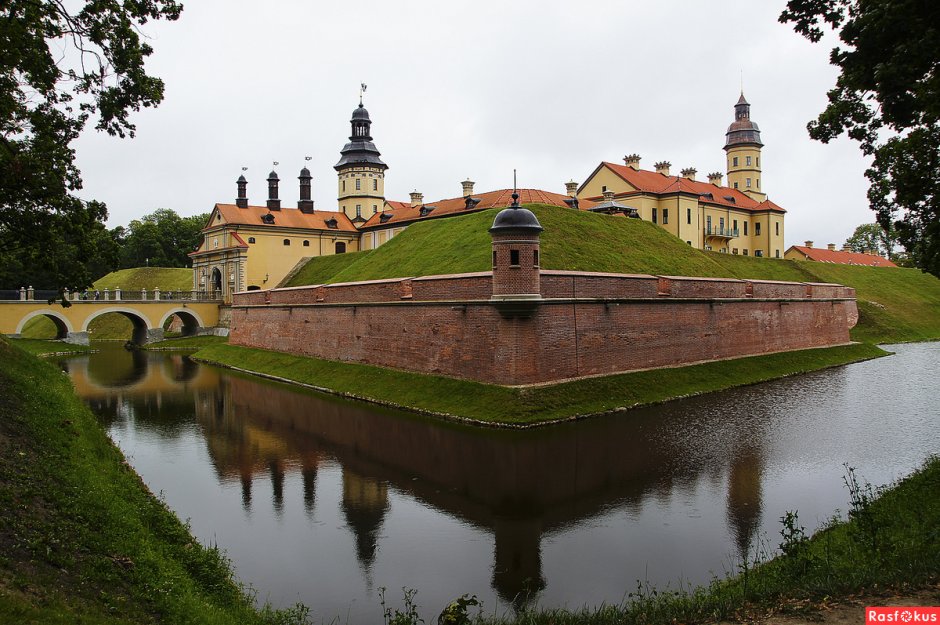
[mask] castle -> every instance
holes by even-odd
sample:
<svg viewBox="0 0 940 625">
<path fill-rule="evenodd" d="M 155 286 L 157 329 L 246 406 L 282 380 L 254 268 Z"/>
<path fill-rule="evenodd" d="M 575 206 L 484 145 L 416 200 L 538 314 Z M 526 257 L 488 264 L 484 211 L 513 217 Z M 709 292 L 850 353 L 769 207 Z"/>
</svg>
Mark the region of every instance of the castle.
<svg viewBox="0 0 940 625">
<path fill-rule="evenodd" d="M 729 186 L 723 186 L 721 173 L 709 174 L 707 183 L 695 180 L 696 169 L 683 169 L 680 176 L 670 175 L 670 162 L 656 163 L 656 171 L 641 170 L 639 155 L 626 156 L 622 165 L 602 161 L 581 185 L 573 181 L 566 183 L 566 195 L 535 189 L 501 189 L 476 194 L 472 180 L 461 181 L 462 196 L 426 203 L 421 192 L 412 192 L 409 203 L 385 198 L 385 173 L 388 169 L 373 141 L 370 115 L 361 100 L 350 119 L 351 133 L 337 163 L 337 211 L 316 210 L 311 195 L 312 173 L 305 167 L 300 171 L 297 208 L 281 207 L 279 175 L 273 170 L 267 178 L 268 196 L 263 206 L 249 204 L 245 176 L 238 178 L 235 204 L 216 203 L 203 230 L 203 240 L 193 254 L 193 289 L 219 292 L 227 303 L 235 292 L 275 288 L 304 258 L 376 249 L 413 223 L 510 205 L 513 191 L 518 192 L 520 204 L 538 203 L 644 219 L 653 222 L 698 249 L 745 255 L 782 257 L 785 210 L 768 200 L 761 187 L 761 142 L 759 126 L 750 120 L 750 105 L 742 95 L 735 107 L 735 119 L 726 132 L 727 177 Z"/>
</svg>

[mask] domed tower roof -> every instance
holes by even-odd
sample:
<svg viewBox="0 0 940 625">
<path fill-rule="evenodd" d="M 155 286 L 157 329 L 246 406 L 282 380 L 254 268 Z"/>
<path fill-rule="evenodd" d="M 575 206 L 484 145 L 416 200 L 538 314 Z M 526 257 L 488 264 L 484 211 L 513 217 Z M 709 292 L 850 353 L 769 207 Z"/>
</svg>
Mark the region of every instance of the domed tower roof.
<svg viewBox="0 0 940 625">
<path fill-rule="evenodd" d="M 351 118 L 351 134 L 348 142 L 341 151 L 341 160 L 333 167 L 338 171 L 350 166 L 366 164 L 381 167 L 384 171 L 388 166 L 380 159 L 380 153 L 372 141 L 371 130 L 371 120 L 368 112 L 361 102 L 353 112 Z"/>
<path fill-rule="evenodd" d="M 760 135 L 760 130 L 757 124 L 750 119 L 750 105 L 745 98 L 743 92 L 734 107 L 735 111 L 735 120 L 728 128 L 726 135 L 726 141 L 725 150 L 732 146 L 745 144 L 752 145 L 763 146 Z"/>
<path fill-rule="evenodd" d="M 541 232 L 543 229 L 534 213 L 527 209 L 520 207 L 518 203 L 518 193 L 513 193 L 513 202 L 511 206 L 499 212 L 495 218 L 493 224 L 489 230 L 490 233 L 508 232 L 510 231 L 536 233 Z"/>
</svg>

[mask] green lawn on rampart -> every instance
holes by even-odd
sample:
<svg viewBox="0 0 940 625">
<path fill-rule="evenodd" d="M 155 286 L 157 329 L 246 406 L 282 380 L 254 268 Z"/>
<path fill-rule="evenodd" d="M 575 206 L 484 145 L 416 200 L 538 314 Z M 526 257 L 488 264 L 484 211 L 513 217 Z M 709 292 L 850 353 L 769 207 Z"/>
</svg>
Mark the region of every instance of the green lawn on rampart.
<svg viewBox="0 0 940 625">
<path fill-rule="evenodd" d="M 894 342 L 940 339 L 940 279 L 915 269 L 862 267 L 722 254 L 696 250 L 654 224 L 638 220 L 574 211 L 559 207 L 535 205 L 530 207 L 545 228 L 541 242 L 542 265 L 545 269 L 777 280 L 805 282 L 837 282 L 857 289 L 861 322 L 852 332 L 852 339 L 869 342 Z M 481 271 L 490 269 L 490 237 L 487 231 L 498 209 L 414 224 L 375 251 L 345 255 L 340 262 L 333 257 L 311 258 L 289 282 L 288 286 Z"/>
</svg>

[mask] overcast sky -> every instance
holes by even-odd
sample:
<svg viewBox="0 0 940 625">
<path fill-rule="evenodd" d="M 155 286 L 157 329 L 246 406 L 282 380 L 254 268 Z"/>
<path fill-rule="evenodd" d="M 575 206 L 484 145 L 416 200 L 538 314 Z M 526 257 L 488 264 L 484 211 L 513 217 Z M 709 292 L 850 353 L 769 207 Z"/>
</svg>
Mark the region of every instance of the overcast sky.
<svg viewBox="0 0 940 625">
<path fill-rule="evenodd" d="M 147 67 L 167 84 L 162 105 L 133 115 L 139 131 L 133 140 L 122 140 L 89 131 L 76 143 L 86 198 L 106 201 L 112 227 L 164 207 L 186 215 L 208 212 L 216 202 L 234 202 L 236 180 L 245 166 L 251 203 L 266 199 L 266 176 L 277 160 L 284 206 L 297 206 L 297 176 L 309 155 L 316 209 L 337 210 L 335 164 L 348 135 L 361 81 L 369 85 L 364 100 L 373 121 L 373 138 L 386 164 L 386 198 L 405 201 L 415 188 L 429 201 L 461 196 L 460 180 L 470 177 L 479 192 L 512 186 L 512 168 L 518 169 L 519 186 L 564 193 L 567 180 L 582 182 L 601 161 L 621 162 L 624 154 L 640 153 L 644 170 L 661 160 L 671 161 L 673 173 L 692 165 L 701 181 L 711 171 L 726 173 L 723 145 L 742 83 L 764 141 L 762 186 L 772 200 L 787 209 L 786 244 L 843 242 L 859 224 L 875 221 L 866 199 L 865 161 L 855 144 L 844 138 L 827 145 L 810 140 L 804 126 L 823 109 L 837 73 L 827 62 L 834 39 L 813 45 L 776 20 L 785 1 L 685 1 L 581 0 L 495 1 L 361 0 L 341 3 L 304 0 L 188 0 L 178 22 L 145 27 L 155 51 Z"/>
</svg>

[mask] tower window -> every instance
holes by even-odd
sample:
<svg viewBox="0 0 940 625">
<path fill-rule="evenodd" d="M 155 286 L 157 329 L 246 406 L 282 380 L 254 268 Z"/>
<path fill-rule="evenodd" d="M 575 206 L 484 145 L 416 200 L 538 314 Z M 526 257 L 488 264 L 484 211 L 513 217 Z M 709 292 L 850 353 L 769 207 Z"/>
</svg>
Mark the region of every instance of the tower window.
<svg viewBox="0 0 940 625">
<path fill-rule="evenodd" d="M 760 189 L 760 181 L 759 177 L 756 181 L 756 185 L 758 190 Z"/>
<path fill-rule="evenodd" d="M 290 246 L 291 243 L 289 239 L 284 239 L 283 241 L 283 245 L 286 246 Z"/>
<path fill-rule="evenodd" d="M 745 158 L 747 167 L 752 165 L 752 157 L 750 156 L 746 156 Z"/>
<path fill-rule="evenodd" d="M 749 188 L 751 187 L 751 178 L 746 178 L 746 187 Z"/>
<path fill-rule="evenodd" d="M 361 217 L 361 206 L 362 205 L 358 204 L 356 206 L 356 218 Z"/>
<path fill-rule="evenodd" d="M 743 223 L 743 231 L 745 236 L 749 235 L 748 234 L 748 223 L 749 222 L 745 221 Z M 747 255 L 746 249 L 745 251 L 745 255 Z"/>
<path fill-rule="evenodd" d="M 344 179 L 342 182 L 341 180 L 341 188 L 342 192 L 345 192 L 346 188 L 345 181 Z"/>
<path fill-rule="evenodd" d="M 373 214 L 376 214 L 377 212 L 377 205 L 374 204 L 373 207 Z"/>
<path fill-rule="evenodd" d="M 537 249 L 533 250 L 533 266 L 535 267 L 539 267 L 539 251 L 540 250 Z"/>
<path fill-rule="evenodd" d="M 519 266 L 520 260 L 519 250 L 513 249 L 510 252 L 510 266 Z"/>
<path fill-rule="evenodd" d="M 310 244 L 309 240 L 304 240 L 303 242 L 303 246 L 305 247 L 309 247 L 310 245 Z"/>
<path fill-rule="evenodd" d="M 497 264 L 497 253 L 498 252 L 494 251 L 492 253 L 493 258 L 492 261 L 493 268 L 495 269 Z"/>
<path fill-rule="evenodd" d="M 373 179 L 373 190 L 377 190 L 377 179 Z"/>
<path fill-rule="evenodd" d="M 356 177 L 355 184 L 356 190 L 360 190 L 361 188 L 361 179 L 357 178 Z"/>
<path fill-rule="evenodd" d="M 756 165 L 759 169 L 760 166 L 760 156 L 756 157 Z"/>
<path fill-rule="evenodd" d="M 738 166 L 738 157 L 733 157 L 733 166 L 736 167 Z"/>
<path fill-rule="evenodd" d="M 777 222 L 775 224 L 775 232 L 776 236 L 779 236 L 780 234 L 780 227 L 779 229 L 780 224 L 781 223 Z"/>
<path fill-rule="evenodd" d="M 691 225 L 692 221 L 692 212 L 691 208 L 687 208 L 687 224 Z"/>
<path fill-rule="evenodd" d="M 602 193 L 607 191 L 607 186 L 605 185 L 603 186 L 602 187 Z"/>
<path fill-rule="evenodd" d="M 739 187 L 738 182 L 734 182 L 734 189 L 738 189 Z"/>
<path fill-rule="evenodd" d="M 761 234 L 761 223 L 757 222 L 754 229 L 755 231 L 755 235 L 758 236 Z"/>
</svg>

